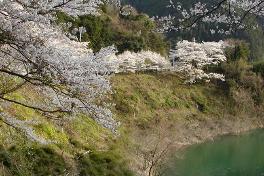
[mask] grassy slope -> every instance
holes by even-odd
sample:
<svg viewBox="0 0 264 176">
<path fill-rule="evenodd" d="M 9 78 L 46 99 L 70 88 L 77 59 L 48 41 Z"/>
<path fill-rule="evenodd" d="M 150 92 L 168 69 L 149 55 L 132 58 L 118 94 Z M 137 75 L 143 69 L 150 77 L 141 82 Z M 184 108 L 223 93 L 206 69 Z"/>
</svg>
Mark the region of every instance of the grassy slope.
<svg viewBox="0 0 264 176">
<path fill-rule="evenodd" d="M 60 121 L 50 119 L 31 109 L 18 105 L 7 104 L 1 107 L 1 111 L 9 113 L 18 119 L 23 120 L 29 120 L 34 119 L 42 123 L 33 126 L 36 132 L 41 137 L 54 142 L 45 146 L 28 140 L 24 133 L 13 128 L 0 121 L 1 130 L 0 135 L 0 161 L 1 165 L 0 170 L 0 175 L 19 175 L 23 176 L 32 175 L 57 175 L 63 175 L 67 174 L 72 175 L 79 173 L 82 175 L 101 175 L 104 173 L 108 175 L 131 175 L 124 164 L 120 164 L 124 161 L 117 153 L 109 149 L 114 142 L 114 135 L 108 130 L 103 128 L 90 118 L 81 114 L 73 118 L 67 118 Z M 37 103 L 42 100 L 41 95 L 28 86 L 23 89 L 8 96 L 11 98 L 21 101 L 33 101 Z"/>
<path fill-rule="evenodd" d="M 203 84 L 187 85 L 183 83 L 184 81 L 181 76 L 169 73 L 149 73 L 145 74 L 141 73 L 139 74 L 122 74 L 118 75 L 113 78 L 113 86 L 115 90 L 114 101 L 116 104 L 115 113 L 123 125 L 121 128 L 122 134 L 117 147 L 123 149 L 125 155 L 129 157 L 135 163 L 131 163 L 131 167 L 139 173 L 148 173 L 149 161 L 158 160 L 162 162 L 164 156 L 160 157 L 159 150 L 161 151 L 168 146 L 168 149 L 178 147 L 177 143 L 185 144 L 189 144 L 204 140 L 221 134 L 254 128 L 259 125 L 258 118 L 263 115 L 263 106 L 259 107 L 255 106 L 250 94 L 247 90 L 241 89 L 232 90 L 232 97 L 214 84 L 209 83 Z M 152 157 L 154 152 L 156 156 Z"/>
<path fill-rule="evenodd" d="M 130 165 L 134 165 L 133 160 L 138 158 L 136 156 L 137 151 L 142 151 L 148 139 L 159 129 L 166 132 L 174 130 L 167 130 L 168 126 L 176 128 L 180 122 L 187 122 L 191 124 L 194 121 L 205 121 L 209 119 L 216 119 L 229 118 L 235 120 L 242 117 L 255 115 L 259 110 L 255 108 L 252 104 L 247 92 L 243 90 L 237 91 L 237 95 L 246 102 L 241 101 L 239 106 L 221 90 L 212 84 L 184 85 L 181 77 L 176 75 L 167 73 L 159 74 L 152 73 L 142 74 L 122 74 L 112 77 L 113 88 L 114 90 L 113 101 L 116 105 L 113 111 L 117 117 L 114 117 L 122 123 L 120 130 L 120 136 L 114 136 L 107 130 L 97 125 L 94 121 L 83 115 L 73 119 L 63 120 L 63 123 L 54 122 L 29 109 L 19 106 L 2 107 L 2 110 L 11 112 L 16 118 L 38 119 L 44 123 L 34 127 L 40 136 L 57 142 L 47 146 L 43 146 L 28 141 L 23 134 L 8 126 L 1 122 L 0 138 L 2 147 L 0 149 L 0 161 L 2 165 L 0 172 L 6 175 L 43 175 L 62 175 L 66 173 L 72 174 L 79 170 L 82 175 L 131 175 L 123 161 L 130 159 Z M 33 91 L 22 90 L 10 96 L 19 99 L 30 99 L 40 100 L 39 96 Z M 166 124 L 166 128 L 162 128 L 162 124 Z"/>
<path fill-rule="evenodd" d="M 190 86 L 183 83 L 182 78 L 174 74 L 157 74 L 141 74 L 117 75 L 113 80 L 113 85 L 116 91 L 114 96 L 114 100 L 116 104 L 116 113 L 121 121 L 122 121 L 126 124 L 131 124 L 145 128 L 149 124 L 155 121 L 158 121 L 163 118 L 171 120 L 177 120 L 181 119 L 183 120 L 191 116 L 203 119 L 212 117 L 221 118 L 221 113 L 227 113 L 231 112 L 231 106 L 232 102 L 225 96 L 224 91 L 219 90 L 214 84 L 207 84 L 201 85 L 199 84 Z"/>
</svg>

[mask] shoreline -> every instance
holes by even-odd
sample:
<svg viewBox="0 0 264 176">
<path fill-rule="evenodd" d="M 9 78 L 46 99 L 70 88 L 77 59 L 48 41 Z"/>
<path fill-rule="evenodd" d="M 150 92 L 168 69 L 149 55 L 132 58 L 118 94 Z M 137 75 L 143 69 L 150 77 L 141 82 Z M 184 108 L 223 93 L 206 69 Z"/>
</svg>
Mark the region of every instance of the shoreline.
<svg viewBox="0 0 264 176">
<path fill-rule="evenodd" d="M 172 155 L 178 151 L 183 150 L 192 145 L 199 144 L 212 141 L 219 137 L 228 136 L 238 136 L 242 134 L 250 131 L 264 128 L 264 119 L 258 118 L 245 118 L 241 119 L 208 119 L 204 121 L 195 120 L 186 124 L 185 122 L 182 122 L 173 128 L 176 128 L 172 135 L 174 136 L 169 136 L 165 137 L 161 143 L 161 147 L 155 148 L 158 150 L 152 160 L 147 161 L 148 163 L 146 164 L 146 158 L 138 157 L 137 158 L 138 163 L 132 167 L 136 174 L 140 176 L 153 176 L 157 174 L 168 162 L 171 158 Z M 168 147 L 167 148 L 166 154 L 164 154 L 164 148 Z M 152 164 L 156 162 L 155 166 Z"/>
</svg>

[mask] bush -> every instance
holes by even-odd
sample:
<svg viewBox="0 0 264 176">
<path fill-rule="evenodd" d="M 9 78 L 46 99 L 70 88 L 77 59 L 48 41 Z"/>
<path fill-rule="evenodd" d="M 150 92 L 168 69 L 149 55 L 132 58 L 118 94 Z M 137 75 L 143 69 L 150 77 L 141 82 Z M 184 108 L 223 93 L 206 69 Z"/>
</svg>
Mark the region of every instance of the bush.
<svg viewBox="0 0 264 176">
<path fill-rule="evenodd" d="M 79 157 L 79 162 L 80 176 L 132 176 L 132 172 L 129 171 L 124 164 L 120 158 L 120 157 L 115 154 L 108 152 L 92 152 L 84 156 Z"/>
<path fill-rule="evenodd" d="M 246 60 L 242 59 L 234 61 L 231 62 L 223 63 L 221 66 L 223 73 L 226 77 L 228 79 L 233 79 L 237 81 L 235 82 L 240 82 L 242 75 L 246 73 L 244 72 L 248 72 L 250 71 L 252 67 Z"/>
<path fill-rule="evenodd" d="M 32 167 L 34 175 L 42 176 L 53 175 L 62 175 L 67 167 L 66 166 L 64 159 L 53 151 L 52 149 L 48 148 L 44 147 L 46 148 L 42 148 L 30 149 L 28 152 L 28 156 L 27 154 L 28 160 L 32 161 L 33 166 Z"/>
<path fill-rule="evenodd" d="M 235 41 L 235 47 L 231 47 L 226 50 L 227 62 L 222 64 L 221 67 L 222 72 L 226 77 L 225 87 L 228 95 L 232 95 L 231 90 L 233 89 L 237 89 L 238 87 L 246 89 L 250 92 L 253 99 L 256 104 L 259 105 L 264 102 L 263 101 L 264 97 L 263 96 L 263 79 L 262 79 L 255 73 L 260 73 L 264 70 L 261 64 L 255 64 L 254 66 L 248 61 L 249 53 L 250 53 L 248 45 L 246 43 L 239 41 Z"/>
<path fill-rule="evenodd" d="M 12 175 L 35 175 L 39 176 L 58 175 L 62 175 L 67 167 L 63 158 L 52 150 L 52 149 L 45 147 L 40 147 L 36 146 L 19 148 L 19 147 L 14 146 L 8 149 L 5 148 L 1 146 L 0 149 L 0 161 L 3 165 L 4 166 L 6 171 Z"/>
<path fill-rule="evenodd" d="M 243 59 L 245 60 L 249 60 L 248 59 L 250 55 L 250 53 L 249 44 L 243 41 L 239 40 L 231 40 L 233 41 L 228 41 L 230 42 L 232 46 L 231 47 L 227 47 L 225 53 L 227 57 L 229 62 L 231 61 L 235 61 Z"/>
<path fill-rule="evenodd" d="M 4 146 L 0 146 L 0 162 L 6 167 L 10 168 L 12 164 L 11 159 L 8 153 L 3 147 Z"/>
<path fill-rule="evenodd" d="M 264 77 L 264 61 L 260 62 L 257 62 L 253 64 L 253 72 L 255 72 L 257 74 L 262 75 L 260 76 Z"/>
<path fill-rule="evenodd" d="M 119 38 L 117 41 L 116 45 L 119 52 L 120 53 L 121 53 L 127 50 L 131 51 L 138 52 L 144 49 L 146 49 L 146 45 L 143 39 L 143 38 L 131 35 L 122 35 L 121 33 L 121 37 L 116 37 Z"/>
<path fill-rule="evenodd" d="M 228 95 L 230 95 L 230 90 L 235 88 L 241 87 L 250 91 L 252 95 L 252 97 L 255 101 L 255 103 L 259 105 L 259 104 L 263 103 L 263 79 L 258 76 L 248 68 L 250 67 L 245 62 L 237 61 L 236 62 L 230 63 L 224 66 L 224 70 L 226 75 L 226 85 L 227 83 L 226 90 Z"/>
</svg>

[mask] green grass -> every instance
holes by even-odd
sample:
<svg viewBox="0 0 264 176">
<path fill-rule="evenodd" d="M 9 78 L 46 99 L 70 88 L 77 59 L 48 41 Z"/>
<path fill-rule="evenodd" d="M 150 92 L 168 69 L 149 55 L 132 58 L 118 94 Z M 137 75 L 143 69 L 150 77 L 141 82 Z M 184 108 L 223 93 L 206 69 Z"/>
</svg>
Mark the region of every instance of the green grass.
<svg viewBox="0 0 264 176">
<path fill-rule="evenodd" d="M 160 74 L 150 73 L 148 74 L 140 73 L 138 74 L 120 74 L 115 76 L 112 81 L 115 90 L 114 101 L 116 105 L 115 112 L 118 116 L 119 120 L 126 124 L 143 125 L 147 125 L 160 118 L 179 119 L 185 119 L 188 114 L 196 114 L 201 117 L 212 116 L 216 117 L 220 116 L 219 111 L 223 109 L 228 110 L 229 99 L 225 96 L 223 91 L 220 90 L 212 84 L 199 84 L 190 86 L 183 83 L 185 81 L 178 75 L 168 73 Z"/>
<path fill-rule="evenodd" d="M 54 120 L 51 118 L 46 117 L 42 114 L 32 109 L 24 107 L 20 105 L 12 104 L 7 104 L 1 107 L 1 111 L 7 112 L 14 117 L 21 120 L 30 120 L 34 119 L 40 123 L 32 126 L 37 135 L 51 142 L 49 145 L 41 145 L 29 140 L 23 132 L 11 127 L 0 121 L 1 132 L 0 133 L 0 141 L 3 146 L 0 150 L 0 162 L 2 162 L 2 167 L 0 167 L 0 173 L 8 176 L 15 175 L 19 175 L 23 176 L 30 175 L 64 175 L 68 173 L 72 175 L 81 171 L 83 175 L 99 176 L 102 175 L 131 175 L 123 161 L 121 155 L 110 149 L 114 142 L 114 135 L 108 130 L 97 124 L 96 122 L 86 115 L 80 114 L 75 117 L 68 118 L 66 117 L 59 120 Z M 22 102 L 29 102 L 35 105 L 43 103 L 43 95 L 40 94 L 33 89 L 26 86 L 24 88 L 6 96 L 14 100 Z M 79 156 L 88 151 L 92 154 L 87 154 L 80 159 Z M 98 161 L 100 164 L 102 160 L 102 165 L 98 165 Z"/>
<path fill-rule="evenodd" d="M 30 175 L 37 175 L 41 176 L 54 175 L 62 175 L 68 167 L 66 163 L 61 155 L 55 152 L 52 148 L 39 146 L 40 145 L 33 145 L 29 146 L 13 146 L 8 148 L 4 147 L 0 147 L 0 162 L 2 162 L 2 166 L 0 172 L 5 175 L 17 175 L 21 176 Z"/>
<path fill-rule="evenodd" d="M 125 168 L 125 163 L 121 162 L 124 161 L 118 155 L 114 154 L 111 152 L 92 152 L 92 153 L 86 156 L 81 156 L 79 159 L 79 163 L 81 167 L 80 174 L 81 176 L 92 175 L 97 175 L 99 176 L 104 175 L 115 176 L 133 176 L 132 172 Z"/>
<path fill-rule="evenodd" d="M 6 175 L 62 175 L 66 173 L 74 174 L 78 172 L 82 175 L 100 176 L 102 175 L 111 176 L 113 175 L 128 176 L 132 175 L 128 168 L 132 166 L 135 159 L 135 152 L 141 145 L 135 141 L 146 139 L 164 123 L 173 126 L 179 122 L 186 122 L 190 123 L 194 120 L 201 120 L 226 118 L 226 116 L 239 118 L 242 112 L 241 108 L 246 109 L 246 114 L 254 113 L 254 109 L 250 108 L 249 104 L 245 98 L 243 107 L 236 104 L 235 100 L 223 90 L 214 84 L 210 83 L 190 85 L 184 84 L 184 80 L 180 75 L 169 73 L 139 73 L 135 74 L 117 74 L 111 78 L 113 89 L 112 102 L 116 104 L 112 110 L 116 119 L 122 123 L 119 129 L 119 135 L 114 135 L 108 130 L 100 126 L 96 122 L 86 115 L 80 114 L 73 118 L 65 118 L 58 122 L 52 120 L 31 109 L 17 105 L 5 106 L 1 107 L 1 111 L 7 111 L 19 119 L 36 119 L 42 123 L 34 126 L 37 134 L 46 139 L 54 141 L 54 143 L 44 146 L 29 141 L 23 133 L 1 122 L 0 140 L 2 145 L 0 149 L 0 161 L 2 165 L 0 172 Z M 23 101 L 32 101 L 41 102 L 43 97 L 32 90 L 23 89 L 8 96 L 12 98 Z M 247 97 L 247 91 L 243 89 L 233 91 L 237 97 Z"/>
</svg>

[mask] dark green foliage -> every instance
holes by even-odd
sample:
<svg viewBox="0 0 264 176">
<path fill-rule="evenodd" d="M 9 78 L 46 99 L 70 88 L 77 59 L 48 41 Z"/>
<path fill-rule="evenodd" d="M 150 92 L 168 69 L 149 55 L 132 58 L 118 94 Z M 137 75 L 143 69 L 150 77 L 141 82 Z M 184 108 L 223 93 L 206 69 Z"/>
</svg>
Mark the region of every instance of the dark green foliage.
<svg viewBox="0 0 264 176">
<path fill-rule="evenodd" d="M 2 32 L 0 30 L 0 44 L 5 44 L 6 42 L 7 41 L 11 39 L 9 39 L 10 37 L 7 33 L 3 32 Z"/>
<path fill-rule="evenodd" d="M 114 40 L 115 34 L 113 30 L 111 28 L 110 20 L 109 18 L 103 19 L 101 17 L 87 16 L 81 16 L 80 18 L 79 16 L 80 23 L 77 25 L 82 26 L 84 26 L 85 27 L 87 32 L 83 35 L 83 41 L 89 41 L 90 43 L 90 47 L 94 49 L 96 51 L 98 51 L 103 47 L 111 45 L 113 40 Z"/>
<path fill-rule="evenodd" d="M 146 43 L 145 43 L 143 38 L 141 37 L 131 35 L 123 34 L 124 35 L 120 34 L 121 35 L 117 36 L 118 40 L 116 44 L 117 48 L 120 53 L 124 52 L 126 50 L 137 52 L 141 51 L 141 50 L 146 48 Z"/>
<path fill-rule="evenodd" d="M 6 172 L 11 174 L 12 175 L 25 175 L 48 176 L 53 176 L 62 175 L 67 167 L 63 158 L 52 150 L 52 149 L 44 147 L 36 147 L 38 146 L 32 147 L 18 148 L 14 146 L 8 149 L 3 148 L 5 147 L 0 147 L 0 160 L 4 167 Z"/>
<path fill-rule="evenodd" d="M 85 28 L 87 32 L 82 35 L 82 41 L 89 41 L 89 43 L 90 47 L 96 51 L 98 51 L 103 47 L 111 45 L 114 38 L 114 31 L 111 29 L 110 20 L 111 19 L 107 18 L 97 17 L 89 15 L 82 16 L 78 18 L 75 18 L 68 16 L 61 12 L 57 12 L 57 22 L 60 23 L 68 23 L 68 22 L 72 23 L 72 25 L 68 30 L 71 32 L 74 28 L 78 28 L 80 26 L 86 27 Z M 79 33 L 77 33 L 75 37 L 79 38 Z"/>
<path fill-rule="evenodd" d="M 227 62 L 228 63 L 223 63 L 220 68 L 222 74 L 223 73 L 226 77 L 226 81 L 227 82 L 223 83 L 222 88 L 225 88 L 228 95 L 231 95 L 233 89 L 235 90 L 242 87 L 250 92 L 251 95 L 255 103 L 258 105 L 262 103 L 264 98 L 263 85 L 263 79 L 259 77 L 256 73 L 261 73 L 262 67 L 261 69 L 261 65 L 252 67 L 254 66 L 247 60 L 249 60 L 250 52 L 248 45 L 244 42 L 239 41 L 235 41 L 235 47 L 230 48 L 226 50 Z"/>
<path fill-rule="evenodd" d="M 252 60 L 254 61 L 263 59 L 264 53 L 263 54 L 264 46 L 264 35 L 262 25 L 259 25 L 260 20 L 256 20 L 255 16 L 253 16 L 249 15 L 245 22 L 249 27 L 245 30 L 244 38 L 250 45 L 250 52 L 251 50 L 250 56 L 250 60 Z"/>
<path fill-rule="evenodd" d="M 81 26 L 85 27 L 86 31 L 82 36 L 82 41 L 88 41 L 91 48 L 95 51 L 99 51 L 103 47 L 109 46 L 114 44 L 117 48 L 120 53 L 126 50 L 137 52 L 143 50 L 150 50 L 155 51 L 161 54 L 166 55 L 168 51 L 169 46 L 161 34 L 154 32 L 155 28 L 155 23 L 150 20 L 148 16 L 140 14 L 131 15 L 126 17 L 120 16 L 114 13 L 106 7 L 104 7 L 105 14 L 96 17 L 89 15 L 82 16 L 75 18 L 68 16 L 61 12 L 57 12 L 57 23 L 66 23 L 70 22 L 73 25 L 68 29 L 70 32 L 75 28 L 77 28 Z M 79 33 L 77 33 L 75 37 L 79 38 Z"/>
<path fill-rule="evenodd" d="M 63 174 L 65 169 L 67 168 L 65 163 L 64 159 L 53 151 L 52 149 L 48 148 L 37 148 L 35 149 L 29 149 L 27 154 L 27 158 L 31 161 L 32 161 L 32 166 L 33 172 L 32 170 L 33 175 L 40 176 L 55 175 L 59 175 Z"/>
<path fill-rule="evenodd" d="M 59 23 L 63 23 L 68 22 L 66 21 L 73 22 L 75 19 L 73 17 L 69 16 L 66 14 L 60 11 L 59 10 L 56 14 L 57 21 L 55 22 Z"/>
<path fill-rule="evenodd" d="M 192 100 L 193 98 L 194 102 L 196 102 L 197 109 L 202 112 L 206 112 L 208 109 L 207 105 L 207 101 L 205 97 L 196 95 L 194 95 L 196 96 L 192 95 Z"/>
<path fill-rule="evenodd" d="M 236 45 L 234 47 L 232 46 L 233 47 L 228 47 L 225 52 L 227 59 L 228 57 L 228 62 L 230 62 L 242 59 L 248 60 L 248 59 L 250 55 L 250 51 L 249 46 L 246 42 L 237 40 L 233 40 L 235 41 L 231 41 L 232 45 Z"/>
<path fill-rule="evenodd" d="M 257 62 L 253 64 L 253 71 L 258 74 L 260 74 L 263 78 L 264 76 L 264 62 L 263 61 L 261 62 Z"/>
<path fill-rule="evenodd" d="M 126 165 L 122 162 L 121 158 L 115 154 L 108 152 L 92 152 L 84 156 L 81 156 L 79 159 L 80 176 L 132 176 L 132 172 L 126 169 Z"/>
<path fill-rule="evenodd" d="M 10 168 L 12 164 L 11 161 L 11 159 L 8 153 L 3 147 L 4 146 L 0 146 L 0 162 L 6 167 Z"/>
<path fill-rule="evenodd" d="M 251 68 L 251 66 L 248 62 L 249 55 L 250 51 L 248 46 L 245 42 L 236 40 L 230 42 L 232 46 L 227 48 L 226 49 L 225 54 L 227 58 L 227 62 L 226 63 L 222 63 L 219 70 L 225 75 L 227 80 L 229 80 L 231 79 L 238 83 L 241 83 L 242 75 L 246 74 L 246 73 L 250 72 Z"/>
<path fill-rule="evenodd" d="M 75 158 L 64 150 L 56 150 L 52 147 L 44 146 L 37 144 L 27 145 L 29 144 L 22 144 L 20 145 L 15 145 L 7 148 L 7 147 L 0 146 L 0 161 L 1 165 L 0 170 L 0 176 L 4 175 L 9 176 L 13 175 L 20 176 L 25 176 L 29 175 L 34 176 L 60 176 L 69 174 L 72 175 L 76 175 L 80 173 L 81 176 L 133 176 L 132 172 L 127 169 L 126 161 L 112 148 L 107 151 L 102 152 L 94 151 L 88 154 L 78 156 L 75 160 L 71 160 L 69 157 Z M 79 146 L 82 144 L 78 144 L 73 147 L 80 149 L 84 146 Z M 89 150 L 89 148 L 82 148 L 86 150 Z"/>
</svg>

